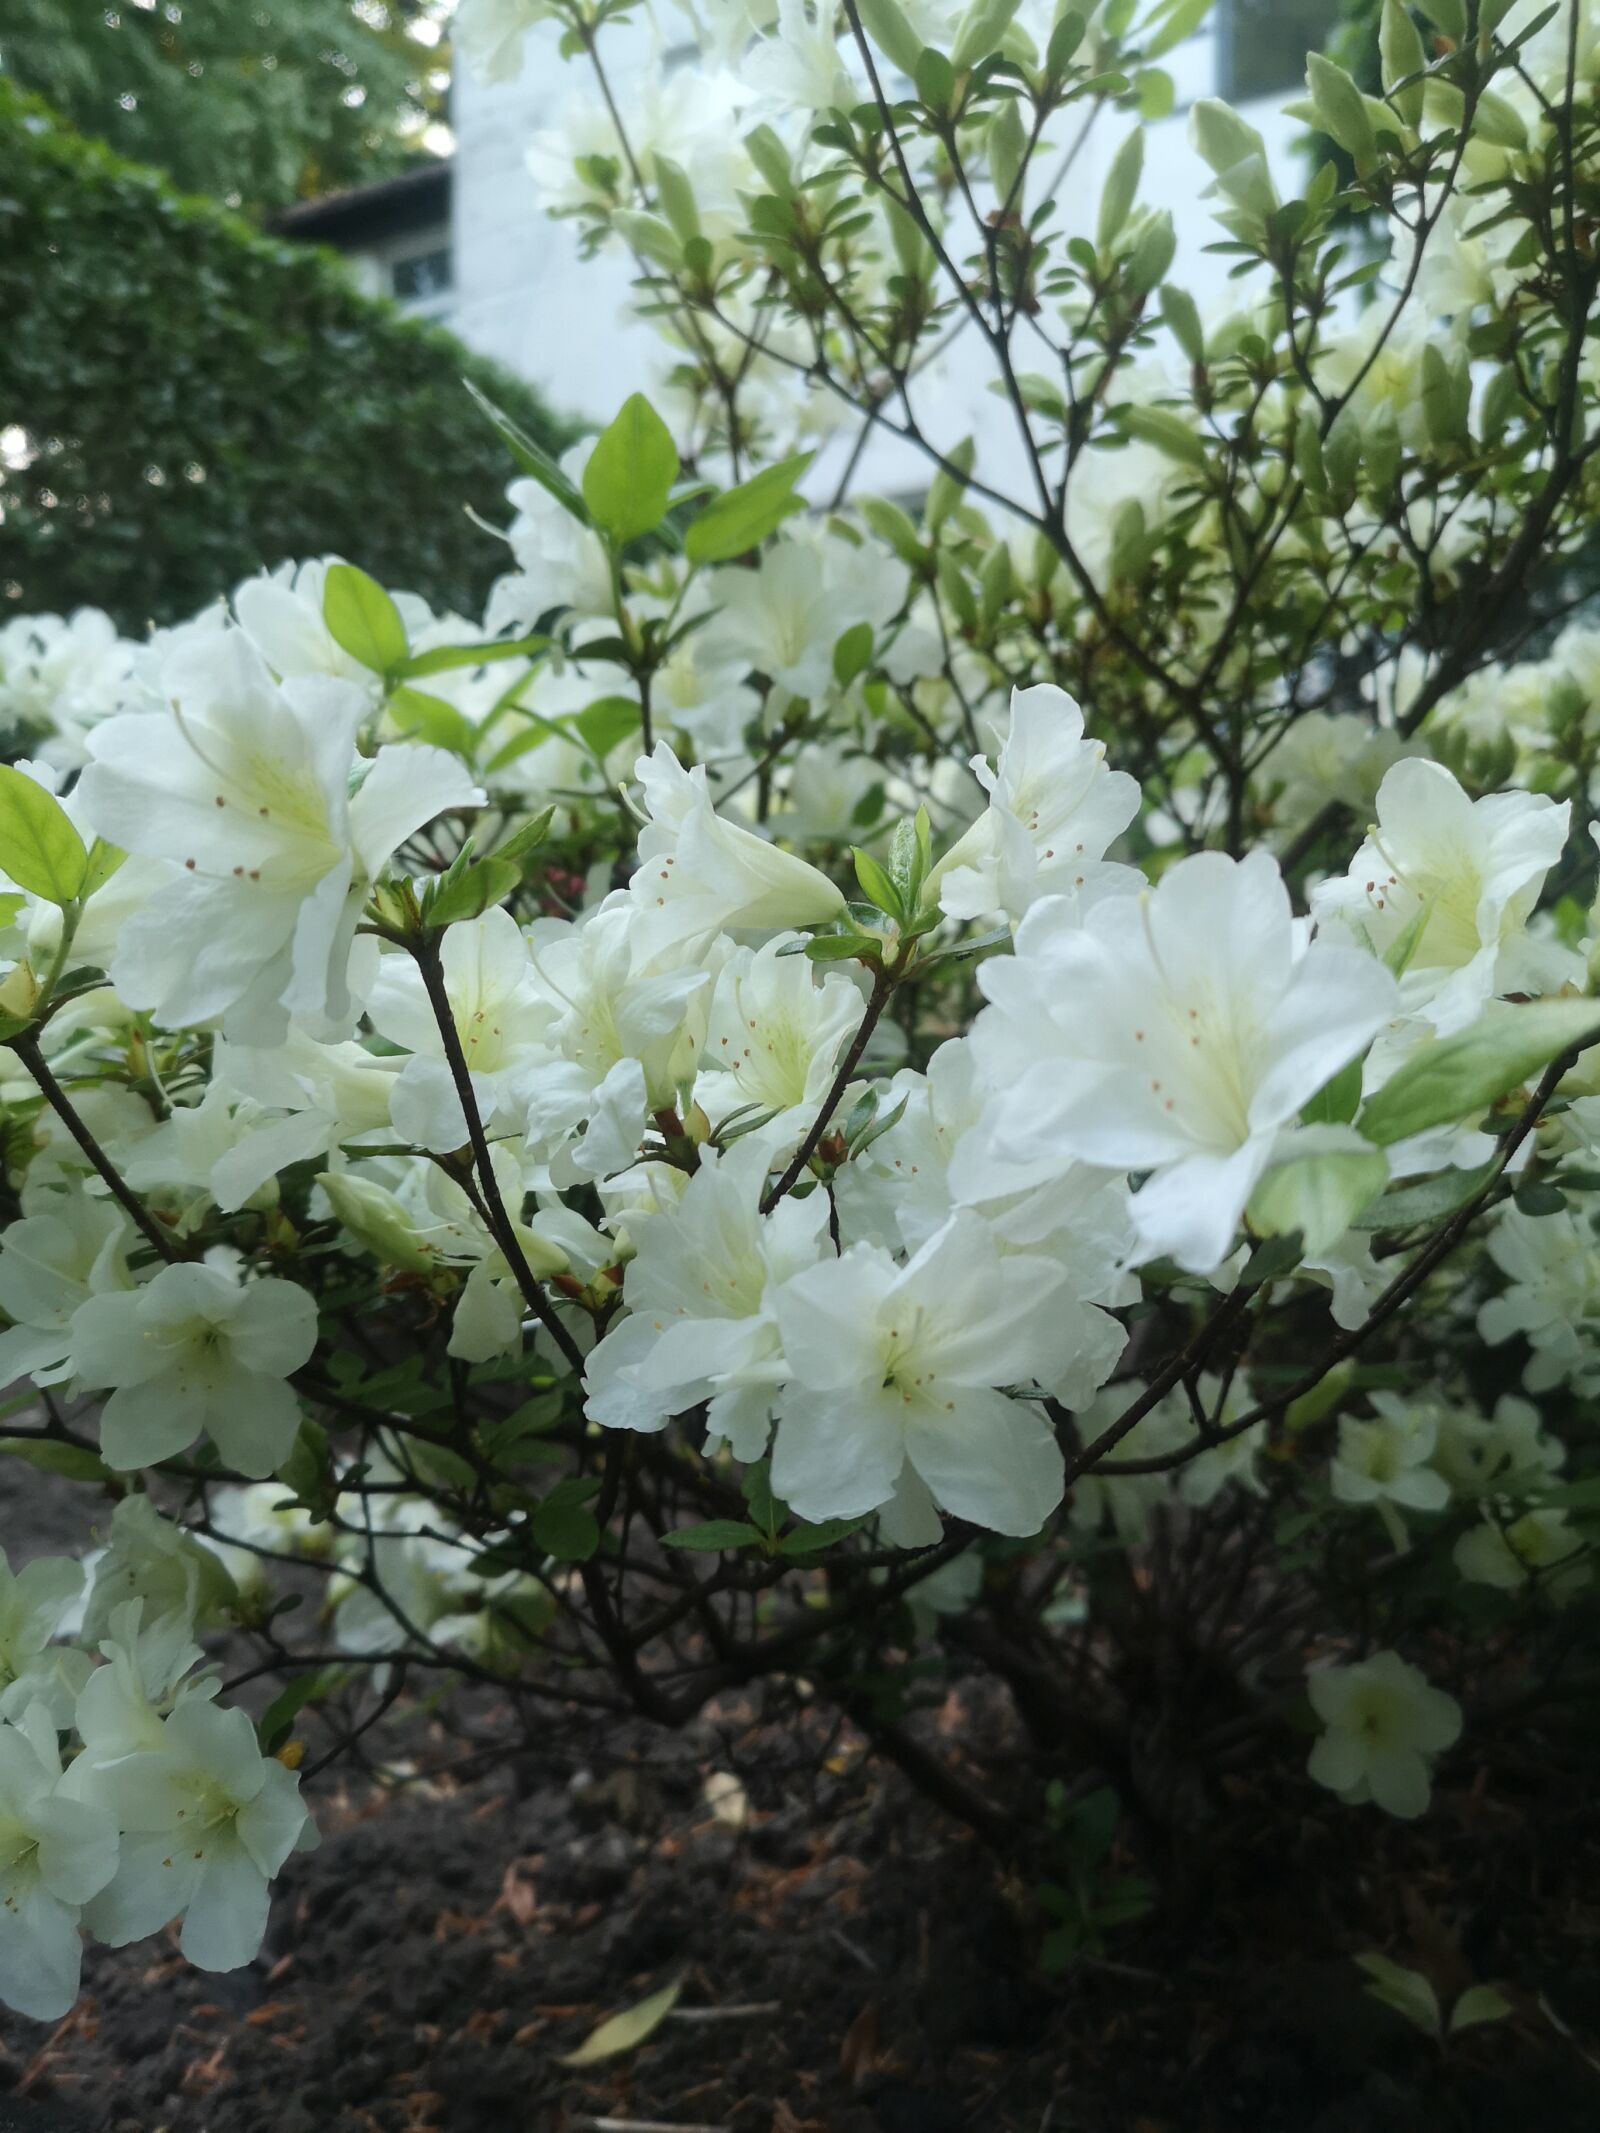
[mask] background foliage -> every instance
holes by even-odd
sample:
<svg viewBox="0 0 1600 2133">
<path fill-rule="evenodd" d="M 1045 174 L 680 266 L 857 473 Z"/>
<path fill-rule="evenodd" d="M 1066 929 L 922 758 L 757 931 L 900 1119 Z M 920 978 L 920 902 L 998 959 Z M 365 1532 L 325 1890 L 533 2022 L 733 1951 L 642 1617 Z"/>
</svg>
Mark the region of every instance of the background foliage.
<svg viewBox="0 0 1600 2133">
<path fill-rule="evenodd" d="M 21 88 L 41 95 L 79 131 L 105 140 L 123 154 L 156 164 L 186 190 L 209 192 L 247 210 L 269 210 L 293 199 L 383 177 L 402 167 L 442 104 L 445 77 L 440 52 L 410 37 L 410 23 L 428 14 L 426 0 L 401 0 L 355 8 L 346 0 L 207 0 L 200 5 L 134 0 L 109 8 L 100 0 L 8 0 L 0 24 L 0 68 Z"/>
<path fill-rule="evenodd" d="M 559 446 L 561 430 L 522 384 L 469 354 L 449 335 L 357 294 L 331 258 L 259 236 L 213 204 L 180 197 L 158 174 L 120 160 L 0 84 L 0 379 L 0 421 L 27 432 L 0 463 L 0 613 L 103 606 L 125 630 L 180 619 L 261 566 L 331 550 L 361 553 L 386 582 L 419 592 L 434 605 L 477 611 L 504 556 L 467 513 L 499 513 L 507 471 L 504 449 L 462 386 L 469 377 L 546 445 Z"/>
</svg>

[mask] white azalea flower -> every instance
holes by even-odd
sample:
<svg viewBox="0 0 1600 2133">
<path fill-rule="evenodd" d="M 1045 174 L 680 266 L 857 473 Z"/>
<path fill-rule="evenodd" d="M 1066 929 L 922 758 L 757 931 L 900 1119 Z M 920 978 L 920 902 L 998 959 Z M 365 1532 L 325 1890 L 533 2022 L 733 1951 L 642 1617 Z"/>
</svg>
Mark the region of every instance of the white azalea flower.
<svg viewBox="0 0 1600 2133">
<path fill-rule="evenodd" d="M 864 1004 L 857 985 L 837 971 L 820 974 L 803 955 L 781 953 L 794 936 L 780 936 L 756 949 L 737 949 L 723 965 L 713 989 L 704 1053 L 707 1068 L 696 1082 L 696 1097 L 714 1124 L 749 1104 L 776 1114 L 760 1131 L 764 1147 L 792 1145 L 810 1124 L 833 1079 L 839 1055 L 862 1019 Z"/>
<path fill-rule="evenodd" d="M 540 1040 L 554 1015 L 540 990 L 523 935 L 508 911 L 491 909 L 476 920 L 448 928 L 440 951 L 444 986 L 481 1119 L 491 1131 L 519 1131 L 526 1120 L 530 1079 L 545 1054 Z M 463 1146 L 468 1138 L 467 1122 L 444 1051 L 444 1041 L 417 966 L 410 956 L 399 953 L 382 958 L 368 1004 L 369 1017 L 379 1033 L 412 1052 L 391 1091 L 391 1114 L 396 1132 L 417 1146 L 441 1153 Z"/>
<path fill-rule="evenodd" d="M 1091 899 L 1114 888 L 1134 890 L 1141 882 L 1134 869 L 1105 862 L 1106 849 L 1131 823 L 1139 808 L 1139 788 L 1132 776 L 1106 768 L 1104 744 L 1085 740 L 1081 708 L 1064 691 L 1048 684 L 1012 691 L 1009 729 L 992 768 L 982 756 L 973 758 L 974 773 L 991 798 L 987 809 L 944 857 L 937 871 L 941 910 L 960 920 L 1006 915 L 1015 922 L 1040 897 L 1057 893 Z"/>
<path fill-rule="evenodd" d="M 93 1295 L 131 1288 L 133 1279 L 125 1260 L 131 1231 L 117 1204 L 76 1189 L 63 1192 L 34 1190 L 26 1198 L 27 1213 L 0 1233 L 0 1307 L 14 1323 L 0 1337 L 0 1383 L 28 1375 L 37 1385 L 51 1385 L 70 1375 L 71 1324 L 78 1307 Z"/>
<path fill-rule="evenodd" d="M 1476 1323 L 1481 1337 L 1494 1346 L 1520 1333 L 1533 1351 L 1523 1377 L 1528 1390 L 1540 1393 L 1564 1382 L 1586 1392 L 1600 1383 L 1600 1348 L 1595 1337 L 1600 1328 L 1600 1248 L 1589 1220 L 1569 1209 L 1534 1217 L 1508 1204 L 1497 1217 L 1487 1239 L 1488 1256 L 1508 1279 L 1507 1288 L 1481 1305 Z"/>
<path fill-rule="evenodd" d="M 400 843 L 440 812 L 478 798 L 459 761 L 437 749 L 405 746 L 385 747 L 351 797 L 356 733 L 369 708 L 365 691 L 327 676 L 300 677 L 278 684 L 241 632 L 213 633 L 175 653 L 162 673 L 172 706 L 168 715 L 125 714 L 97 727 L 82 784 L 84 812 L 93 831 L 125 850 L 172 862 L 172 875 L 122 927 L 111 974 L 128 1004 L 151 1009 L 169 1026 L 226 1018 L 233 1033 L 262 1042 L 281 1042 L 289 1012 L 330 1026 L 348 1022 L 353 1010 L 347 968 L 362 897 Z"/>
<path fill-rule="evenodd" d="M 636 1253 L 626 1270 L 624 1296 L 629 1313 L 613 1326 L 588 1358 L 586 1414 L 604 1426 L 655 1431 L 673 1414 L 708 1399 L 708 1432 L 745 1461 L 760 1458 L 766 1447 L 772 1400 L 785 1375 L 774 1304 L 781 1284 L 816 1262 L 825 1237 L 827 1197 L 785 1198 L 766 1219 L 758 1211 L 768 1171 L 761 1147 L 743 1141 L 718 1161 L 704 1161 L 675 1205 L 635 1223 Z"/>
<path fill-rule="evenodd" d="M 723 950 L 705 943 L 675 942 L 656 954 L 647 953 L 633 903 L 624 895 L 609 899 L 576 926 L 560 921 L 538 921 L 530 931 L 531 958 L 539 989 L 552 1011 L 546 1034 L 549 1055 L 529 1084 L 527 1140 L 550 1161 L 552 1180 L 561 1185 L 609 1176 L 632 1166 L 650 1111 L 674 1106 L 692 1080 L 702 1050 L 712 984 Z"/>
<path fill-rule="evenodd" d="M 1345 875 L 1313 890 L 1312 909 L 1320 925 L 1343 924 L 1382 955 L 1417 930 L 1401 979 L 1401 1000 L 1406 1012 L 1423 1016 L 1441 1036 L 1462 1029 L 1498 994 L 1543 989 L 1568 975 L 1565 965 L 1527 936 L 1527 924 L 1548 870 L 1559 858 L 1568 833 L 1570 806 L 1530 792 L 1492 794 L 1474 802 L 1441 764 L 1410 758 L 1390 768 L 1377 792 L 1377 821 Z"/>
<path fill-rule="evenodd" d="M 55 1642 L 81 1608 L 85 1577 L 82 1563 L 63 1557 L 38 1557 L 13 1574 L 4 1550 L 0 1548 L 0 1719 L 20 1720 L 31 1704 L 41 1704 L 58 1730 L 70 1723 L 76 1697 L 90 1666 L 84 1653 Z"/>
<path fill-rule="evenodd" d="M 233 1580 L 220 1560 L 174 1521 L 161 1516 L 147 1495 L 125 1496 L 112 1515 L 107 1546 L 85 1560 L 91 1579 L 88 1600 L 79 1634 L 91 1646 L 112 1632 L 122 1608 L 141 1602 L 150 1623 L 173 1618 L 196 1628 L 214 1628 L 227 1619 L 237 1595 Z"/>
<path fill-rule="evenodd" d="M 1062 898 L 1033 906 L 1018 932 L 1015 956 L 985 963 L 979 981 L 992 1004 L 979 1018 L 971 1040 L 994 1097 L 992 1146 L 1018 1184 L 1043 1182 L 1075 1160 L 1154 1173 L 1131 1201 L 1145 1256 L 1169 1254 L 1195 1272 L 1215 1268 L 1230 1250 L 1247 1198 L 1269 1161 L 1277 1136 L 1311 1096 L 1368 1044 L 1394 1009 L 1395 986 L 1379 962 L 1358 950 L 1309 941 L 1271 857 L 1258 852 L 1242 862 L 1205 852 L 1170 867 L 1153 892 L 1107 898 L 1082 917 Z"/>
<path fill-rule="evenodd" d="M 1499 1518 L 1486 1506 L 1481 1523 L 1457 1538 L 1451 1557 L 1462 1580 L 1509 1591 L 1521 1588 L 1534 1578 L 1559 1601 L 1593 1580 L 1593 1566 L 1589 1544 L 1569 1525 L 1565 1512 L 1557 1508 L 1509 1509 Z"/>
<path fill-rule="evenodd" d="M 998 1532 L 1035 1534 L 1061 1499 L 1064 1463 L 1051 1426 L 1040 1406 L 1005 1395 L 1002 1385 L 1054 1382 L 1068 1362 L 1050 1300 L 1061 1284 L 1059 1270 L 1046 1260 L 1001 1256 L 978 1217 L 959 1213 L 903 1268 L 875 1247 L 860 1244 L 789 1279 L 772 1299 L 790 1381 L 781 1395 L 772 1477 L 775 1491 L 803 1517 L 818 1520 L 886 1508 L 886 1532 L 899 1543 L 937 1536 L 936 1506 Z"/>
<path fill-rule="evenodd" d="M 94 1297 L 79 1308 L 72 1325 L 72 1366 L 85 1386 L 113 1388 L 100 1420 L 101 1447 L 108 1464 L 123 1471 L 148 1465 L 186 1450 L 203 1430 L 209 1434 L 225 1461 L 254 1478 L 275 1470 L 292 1450 L 299 1423 L 299 1401 L 285 1379 L 308 1360 L 317 1339 L 316 1304 L 296 1283 L 271 1278 L 243 1285 L 234 1266 L 209 1263 L 165 1266 L 146 1286 L 131 1293 Z"/>
<path fill-rule="evenodd" d="M 1379 1391 L 1370 1396 L 1374 1414 L 1370 1421 L 1347 1416 L 1340 1420 L 1337 1451 L 1330 1468 L 1330 1484 L 1335 1500 L 1355 1505 L 1371 1504 L 1395 1514 L 1397 1510 L 1440 1511 L 1447 1505 L 1450 1493 L 1448 1482 L 1432 1463 L 1438 1432 L 1437 1418 L 1428 1408 L 1411 1405 L 1393 1394 Z M 1390 1531 L 1403 1546 L 1404 1528 L 1394 1514 Z"/>
<path fill-rule="evenodd" d="M 492 85 L 514 81 L 522 73 L 524 40 L 529 29 L 552 14 L 548 0 L 461 0 L 450 24 L 452 44 L 472 71 L 482 82 Z"/>
<path fill-rule="evenodd" d="M 1307 1678 L 1307 1693 L 1324 1730 L 1311 1752 L 1307 1770 L 1315 1781 L 1336 1792 L 1347 1805 L 1370 1800 L 1390 1815 L 1414 1819 L 1427 1809 L 1431 1788 L 1431 1759 L 1458 1739 L 1463 1717 L 1454 1699 L 1430 1686 L 1423 1674 L 1392 1651 L 1382 1651 L 1361 1662 L 1312 1669 Z"/>
<path fill-rule="evenodd" d="M 770 931 L 824 924 L 844 910 L 841 890 L 816 868 L 717 814 L 702 766 L 686 772 L 665 742 L 635 766 L 650 817 L 639 838 L 639 864 L 629 887 L 641 948 L 645 955 L 729 929 Z"/>
<path fill-rule="evenodd" d="M 180 1948 L 195 1967 L 216 1971 L 236 1969 L 254 1958 L 267 1924 L 269 1884 L 301 1839 L 308 1817 L 295 1779 L 281 1763 L 262 1755 L 247 1713 L 194 1697 L 183 1699 L 161 1724 L 159 1744 L 97 1764 L 79 1782 L 91 1805 L 114 1817 L 123 1834 L 116 1874 L 87 1907 L 87 1922 L 96 1936 L 115 1948 L 145 1937 L 181 1917 Z"/>
<path fill-rule="evenodd" d="M 54 1722 L 42 1703 L 34 1702 L 16 1723 L 0 1723 L 0 2001 L 32 2019 L 56 2020 L 68 2013 L 78 1995 L 81 1955 L 79 1923 L 82 1907 L 101 1892 L 117 1870 L 118 1852 L 117 1824 L 101 1809 L 67 1798 L 61 1791 L 61 1770 Z"/>
</svg>

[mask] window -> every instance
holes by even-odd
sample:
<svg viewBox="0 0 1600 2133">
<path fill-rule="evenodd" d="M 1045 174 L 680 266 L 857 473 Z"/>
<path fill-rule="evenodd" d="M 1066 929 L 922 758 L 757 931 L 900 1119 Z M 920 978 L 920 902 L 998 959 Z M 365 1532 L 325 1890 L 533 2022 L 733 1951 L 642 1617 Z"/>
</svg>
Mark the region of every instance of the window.
<svg viewBox="0 0 1600 2133">
<path fill-rule="evenodd" d="M 1283 97 L 1303 84 L 1307 51 L 1321 48 L 1342 11 L 1338 0 L 1222 0 L 1217 11 L 1217 94 L 1233 104 L 1271 95 Z"/>
<path fill-rule="evenodd" d="M 431 304 L 448 293 L 452 285 L 452 265 L 450 247 L 445 244 L 430 250 L 394 260 L 391 269 L 391 283 L 394 297 L 403 304 Z"/>
</svg>

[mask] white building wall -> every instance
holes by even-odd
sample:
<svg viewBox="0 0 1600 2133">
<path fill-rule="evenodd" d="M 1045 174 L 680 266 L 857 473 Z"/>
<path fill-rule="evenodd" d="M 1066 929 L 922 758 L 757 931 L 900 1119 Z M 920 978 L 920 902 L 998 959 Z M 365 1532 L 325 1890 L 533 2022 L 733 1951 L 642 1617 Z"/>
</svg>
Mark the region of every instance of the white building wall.
<svg viewBox="0 0 1600 2133">
<path fill-rule="evenodd" d="M 576 225 L 540 213 L 526 166 L 526 148 L 536 131 L 556 124 L 566 101 L 586 96 L 590 81 L 582 62 L 560 60 L 549 25 L 530 32 L 522 79 L 492 88 L 459 74 L 452 117 L 457 139 L 454 187 L 455 292 L 450 322 L 468 343 L 525 377 L 559 410 L 599 423 L 661 370 L 661 335 L 629 315 L 631 264 L 617 251 L 582 261 Z M 1147 127 L 1142 200 L 1171 210 L 1179 244 L 1172 276 L 1189 287 L 1204 311 L 1226 303 L 1228 261 L 1202 249 L 1219 235 L 1203 195 L 1211 175 L 1187 144 L 1187 103 L 1217 87 L 1217 36 L 1208 29 L 1163 61 L 1178 90 L 1174 115 Z M 1026 468 L 1009 407 L 987 389 L 992 366 L 970 328 L 939 368 L 916 387 L 917 416 L 926 433 L 947 447 L 971 433 L 987 480 L 1007 492 L 1025 481 Z M 1108 113 L 1079 155 L 1059 201 L 1070 229 L 1092 231 L 1106 170 L 1131 121 Z M 645 26 L 608 30 L 604 50 L 623 117 L 659 61 Z M 892 491 L 923 486 L 928 462 L 916 449 L 879 436 L 863 459 L 857 487 Z M 1269 102 L 1241 106 L 1292 181 L 1292 143 L 1300 130 Z M 852 426 L 823 451 L 808 486 L 826 495 L 856 434 Z M 1056 122 L 1062 146 L 1072 139 L 1070 111 Z"/>
</svg>

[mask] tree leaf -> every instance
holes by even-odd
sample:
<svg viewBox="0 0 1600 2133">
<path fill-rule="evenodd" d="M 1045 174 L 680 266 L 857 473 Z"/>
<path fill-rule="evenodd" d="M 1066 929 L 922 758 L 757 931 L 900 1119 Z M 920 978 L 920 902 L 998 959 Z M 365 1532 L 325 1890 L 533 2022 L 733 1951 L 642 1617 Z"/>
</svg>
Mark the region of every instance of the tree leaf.
<svg viewBox="0 0 1600 2133">
<path fill-rule="evenodd" d="M 1307 1254 L 1314 1256 L 1330 1248 L 1348 1229 L 1353 1219 L 1381 1192 L 1388 1176 L 1388 1162 L 1377 1149 L 1356 1145 L 1315 1149 L 1268 1168 L 1250 1198 L 1248 1213 L 1251 1224 L 1262 1235 L 1282 1235 L 1299 1231 Z M 1344 1134 L 1346 1129 L 1334 1127 L 1319 1132 Z"/>
<path fill-rule="evenodd" d="M 695 1552 L 713 1552 L 741 1548 L 760 1542 L 763 1536 L 755 1526 L 741 1521 L 724 1519 L 709 1521 L 676 1529 L 661 1535 L 663 1545 Z"/>
<path fill-rule="evenodd" d="M 0 766 L 0 867 L 20 888 L 62 907 L 80 895 L 88 872 L 88 854 L 82 839 L 57 799 L 29 776 L 10 766 Z"/>
<path fill-rule="evenodd" d="M 1504 2018 L 1513 2012 L 1509 2002 L 1493 1985 L 1481 1984 L 1470 1987 L 1459 1996 L 1452 2007 L 1447 2028 L 1452 2035 L 1464 2029 Z"/>
<path fill-rule="evenodd" d="M 1357 1122 L 1361 1134 L 1379 1146 L 1387 1146 L 1438 1125 L 1474 1119 L 1505 1094 L 1527 1082 L 1562 1053 L 1600 1038 L 1600 1004 L 1592 1000 L 1550 999 L 1515 1007 L 1495 1006 L 1473 1027 L 1427 1046 L 1367 1102 Z"/>
<path fill-rule="evenodd" d="M 366 573 L 348 563 L 331 564 L 324 579 L 323 618 L 336 643 L 362 665 L 377 674 L 394 673 L 408 658 L 409 645 L 403 620 L 390 594 Z"/>
<path fill-rule="evenodd" d="M 692 563 L 705 564 L 728 560 L 758 546 L 791 514 L 803 508 L 803 499 L 794 493 L 795 485 L 816 455 L 809 452 L 793 455 L 766 468 L 742 484 L 715 497 L 691 523 L 685 536 L 685 552 Z"/>
<path fill-rule="evenodd" d="M 102 1483 L 110 1481 L 113 1477 L 101 1458 L 91 1449 L 50 1439 L 11 1436 L 0 1438 L 0 1454 L 13 1456 L 38 1469 L 74 1480 Z"/>
<path fill-rule="evenodd" d="M 619 545 L 655 529 L 665 515 L 672 487 L 679 470 L 679 458 L 669 430 L 643 394 L 634 393 L 599 438 L 583 472 L 583 496 L 593 523 Z"/>
<path fill-rule="evenodd" d="M 605 2020 L 571 2053 L 557 2056 L 555 2063 L 570 2067 L 587 2066 L 637 2048 L 652 2035 L 675 2005 L 681 1993 L 683 1981 L 680 1977 L 639 2003 Z"/>
</svg>

